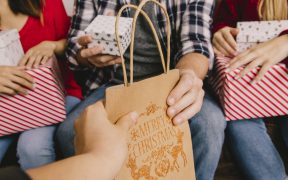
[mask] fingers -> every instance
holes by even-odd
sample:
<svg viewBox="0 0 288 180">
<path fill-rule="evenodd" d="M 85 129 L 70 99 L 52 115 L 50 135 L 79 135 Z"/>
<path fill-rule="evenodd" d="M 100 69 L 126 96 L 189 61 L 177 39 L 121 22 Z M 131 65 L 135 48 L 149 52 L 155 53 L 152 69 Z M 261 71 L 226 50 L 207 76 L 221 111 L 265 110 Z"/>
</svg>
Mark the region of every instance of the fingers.
<svg viewBox="0 0 288 180">
<path fill-rule="evenodd" d="M 92 42 L 92 37 L 90 36 L 83 36 L 78 39 L 78 44 L 82 46 L 86 46 L 90 43 Z"/>
<path fill-rule="evenodd" d="M 268 63 L 267 63 L 263 65 L 257 75 L 252 82 L 252 85 L 254 83 L 258 83 L 260 81 L 264 78 L 266 72 L 271 68 L 272 64 Z"/>
<path fill-rule="evenodd" d="M 88 58 L 101 54 L 103 50 L 103 47 L 101 46 L 96 46 L 96 47 L 84 49 L 81 50 L 80 55 L 82 58 Z"/>
<path fill-rule="evenodd" d="M 21 66 L 26 66 L 27 62 L 28 62 L 29 58 L 32 54 L 33 53 L 29 50 L 20 61 L 18 65 Z"/>
<path fill-rule="evenodd" d="M 225 56 L 229 56 L 229 52 L 227 51 L 226 50 L 222 45 L 222 43 L 220 43 L 215 39 L 213 39 L 213 45 L 221 54 Z"/>
<path fill-rule="evenodd" d="M 48 56 L 44 56 L 41 62 L 41 65 L 43 65 L 47 63 L 49 59 L 49 57 Z"/>
<path fill-rule="evenodd" d="M 167 103 L 169 106 L 173 106 L 176 102 L 180 100 L 180 98 L 184 96 L 191 88 L 192 90 L 193 84 L 193 78 L 187 74 L 185 74 L 181 76 L 180 80 L 176 86 L 171 92 L 169 96 L 168 95 Z"/>
<path fill-rule="evenodd" d="M 174 105 L 169 107 L 167 111 L 169 117 L 173 117 L 177 114 L 178 114 L 184 109 L 194 103 L 197 97 L 196 97 L 198 92 L 196 91 L 198 90 L 194 89 L 192 90 L 191 90 L 186 94 Z"/>
<path fill-rule="evenodd" d="M 232 56 L 233 55 L 235 56 L 236 55 L 237 45 L 237 44 L 233 36 L 231 36 L 233 35 L 229 33 L 225 33 L 224 35 L 223 33 L 224 38 L 228 44 L 231 49 Z"/>
<path fill-rule="evenodd" d="M 13 75 L 18 76 L 18 77 L 23 79 L 27 81 L 29 83 L 33 83 L 34 81 L 32 77 L 27 73 L 24 71 L 18 70 L 16 70 L 12 72 Z"/>
<path fill-rule="evenodd" d="M 133 112 L 129 113 L 121 118 L 117 121 L 116 126 L 120 128 L 126 132 L 128 132 L 129 129 L 136 123 L 139 116 L 137 112 Z"/>
<path fill-rule="evenodd" d="M 37 55 L 33 64 L 34 69 L 35 68 L 38 68 L 39 65 L 41 65 L 41 62 L 44 57 L 44 55 L 38 55 L 38 57 Z"/>
<path fill-rule="evenodd" d="M 16 91 L 10 88 L 3 86 L 1 86 L 0 89 L 0 93 L 6 94 L 9 95 L 16 95 L 17 94 Z"/>
<path fill-rule="evenodd" d="M 249 52 L 249 51 L 245 51 L 247 52 L 242 53 L 236 57 L 231 60 L 227 65 L 228 71 L 228 73 L 248 63 L 254 60 L 256 56 L 255 55 L 255 54 Z"/>
<path fill-rule="evenodd" d="M 238 30 L 233 28 L 228 27 L 224 27 L 214 34 L 214 36 L 212 42 L 215 49 L 217 49 L 217 51 L 215 52 L 217 55 L 221 53 L 222 55 L 234 57 L 237 53 L 237 45 L 234 36 L 236 36 L 238 34 Z"/>
<path fill-rule="evenodd" d="M 14 82 L 7 80 L 9 81 L 7 81 L 4 83 L 3 83 L 5 87 L 9 88 L 9 89 L 13 90 L 13 94 L 15 92 L 16 94 L 16 92 L 20 94 L 25 95 L 28 93 L 26 89 L 19 85 Z"/>
<path fill-rule="evenodd" d="M 184 122 L 197 114 L 201 109 L 203 103 L 204 93 L 205 95 L 204 90 L 201 90 L 197 96 L 196 100 L 193 104 L 189 106 L 180 113 L 176 115 L 173 119 L 173 124 L 175 125 L 179 125 L 183 123 Z"/>
<path fill-rule="evenodd" d="M 33 87 L 34 81 L 32 77 L 30 75 L 23 71 L 13 71 L 12 74 L 8 75 L 8 78 L 13 82 L 30 89 L 33 90 Z"/>
<path fill-rule="evenodd" d="M 122 62 L 120 58 L 116 56 L 104 55 L 99 55 L 101 56 L 96 56 L 93 58 L 88 59 L 89 62 L 97 67 L 102 67 L 116 64 L 120 64 Z"/>
<path fill-rule="evenodd" d="M 221 49 L 221 52 L 224 52 L 225 55 L 233 56 L 237 53 L 236 52 L 230 45 L 224 37 L 227 36 L 227 37 L 232 35 L 228 34 L 229 35 L 225 34 L 227 35 L 223 34 L 222 34 L 216 37 L 218 38 L 215 38 L 215 47 L 216 45 L 217 49 Z M 232 38 L 233 40 L 233 37 Z"/>
<path fill-rule="evenodd" d="M 260 58 L 256 58 L 258 59 L 255 59 L 250 63 L 239 73 L 238 78 L 243 77 L 248 73 L 254 69 L 255 68 L 261 65 L 262 63 L 262 59 Z"/>
</svg>

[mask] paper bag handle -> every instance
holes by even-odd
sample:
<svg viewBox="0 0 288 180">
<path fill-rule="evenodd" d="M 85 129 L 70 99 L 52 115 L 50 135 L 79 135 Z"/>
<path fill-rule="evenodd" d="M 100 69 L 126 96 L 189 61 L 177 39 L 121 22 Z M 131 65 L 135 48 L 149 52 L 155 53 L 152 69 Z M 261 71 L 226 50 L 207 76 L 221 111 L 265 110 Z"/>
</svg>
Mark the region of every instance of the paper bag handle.
<svg viewBox="0 0 288 180">
<path fill-rule="evenodd" d="M 126 69 L 125 61 L 123 55 L 123 50 L 120 41 L 119 32 L 118 34 L 119 24 L 119 20 L 122 13 L 126 8 L 130 8 L 138 10 L 136 12 L 138 15 L 133 17 L 133 24 L 135 21 L 135 25 L 133 29 L 132 27 L 132 37 L 134 37 L 130 40 L 133 42 L 130 47 L 130 83 L 133 83 L 133 70 L 134 72 L 133 61 L 134 39 L 136 26 L 136 22 L 137 18 L 140 12 L 143 15 L 148 22 L 149 25 L 152 30 L 154 37 L 156 41 L 157 45 L 160 55 L 164 71 L 166 73 L 167 71 L 165 67 L 165 62 L 160 41 L 156 31 L 152 22 L 148 15 L 141 9 L 137 6 L 131 4 L 125 5 L 119 10 L 116 20 L 115 29 L 116 38 L 118 47 L 122 61 L 123 74 L 124 78 L 124 86 L 128 86 L 127 74 Z M 168 60 L 167 61 L 167 69 L 169 69 L 170 63 L 170 35 L 171 33 L 169 27 L 170 29 L 170 24 L 169 17 L 164 7 L 159 2 L 160 7 L 161 5 L 162 7 L 160 8 L 164 8 L 165 13 L 168 19 L 169 23 L 168 31 L 167 36 L 168 47 L 167 56 Z M 142 6 L 142 7 L 149 1 L 143 1 Z M 158 4 L 156 0 L 155 2 Z"/>
<path fill-rule="evenodd" d="M 162 55 L 160 52 L 161 61 L 163 66 L 164 72 L 165 73 L 169 72 L 170 68 L 170 61 L 171 43 L 170 45 L 171 37 L 171 32 L 170 21 L 169 16 L 166 9 L 162 4 L 155 0 L 142 0 L 138 7 L 137 11 L 135 13 L 133 20 L 132 34 L 131 38 L 130 55 L 130 60 L 132 61 L 132 65 L 131 66 L 131 62 L 130 65 L 132 68 L 130 67 L 130 82 L 133 83 L 133 76 L 131 76 L 131 72 L 133 73 L 133 65 L 134 53 L 133 49 L 134 49 L 136 22 L 139 15 L 139 14 L 143 8 L 148 2 L 152 2 L 156 4 L 161 8 L 164 13 L 166 17 L 167 24 L 166 28 L 167 34 L 167 63 L 165 68 L 165 66 L 164 55 L 163 57 L 162 47 L 159 41 L 158 35 L 155 29 L 153 23 L 152 22 L 151 28 L 153 32 L 155 30 L 156 34 L 157 37 L 155 37 L 157 44 L 158 48 L 160 48 L 162 53 Z M 148 16 L 149 20 L 151 19 Z"/>
</svg>

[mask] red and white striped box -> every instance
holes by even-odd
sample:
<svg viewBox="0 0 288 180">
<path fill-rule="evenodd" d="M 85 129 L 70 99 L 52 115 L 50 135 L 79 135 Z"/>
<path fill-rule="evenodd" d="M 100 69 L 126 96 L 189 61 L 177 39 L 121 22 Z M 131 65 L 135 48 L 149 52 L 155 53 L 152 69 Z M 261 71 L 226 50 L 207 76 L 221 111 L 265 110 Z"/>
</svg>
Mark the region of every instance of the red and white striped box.
<svg viewBox="0 0 288 180">
<path fill-rule="evenodd" d="M 18 95 L 12 96 L 0 94 L 0 136 L 3 136 L 39 127 L 47 126 L 61 122 L 65 120 L 66 116 L 64 95 L 64 89 L 61 75 L 59 67 L 56 59 L 51 59 L 48 63 L 39 67 L 39 68 L 27 70 L 27 73 L 31 75 L 34 79 L 35 83 L 34 90 L 29 90 L 27 95 Z"/>
<path fill-rule="evenodd" d="M 243 68 L 243 66 L 229 73 L 226 73 L 226 66 L 230 59 L 226 57 L 217 57 L 215 64 L 215 70 L 212 75 L 210 79 L 210 83 L 218 96 L 224 109 L 225 115 L 227 121 L 268 117 L 288 115 L 288 71 L 285 65 L 283 64 L 274 65 L 266 74 L 264 78 L 258 83 L 254 84 L 250 84 L 257 74 L 260 68 L 255 69 L 250 72 L 244 77 L 239 79 L 235 79 L 235 77 Z"/>
</svg>

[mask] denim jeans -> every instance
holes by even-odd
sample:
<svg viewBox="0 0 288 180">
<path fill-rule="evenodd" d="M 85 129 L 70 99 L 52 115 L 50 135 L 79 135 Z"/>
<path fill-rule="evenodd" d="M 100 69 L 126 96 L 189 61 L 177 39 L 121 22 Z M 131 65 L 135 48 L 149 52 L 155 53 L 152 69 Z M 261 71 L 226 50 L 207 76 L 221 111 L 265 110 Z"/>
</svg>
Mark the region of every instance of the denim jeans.
<svg viewBox="0 0 288 180">
<path fill-rule="evenodd" d="M 54 134 L 57 126 L 56 125 L 50 126 L 33 129 L 23 132 L 19 136 L 17 147 L 17 155 L 19 159 L 19 163 L 22 169 L 28 169 L 36 167 L 50 163 L 56 160 L 55 159 Z M 3 158 L 7 150 L 12 142 L 18 138 L 15 134 L 10 136 L 2 137 L 0 139 L 0 163 Z M 69 114 L 69 110 L 74 108 L 80 101 L 78 98 L 67 96 L 65 100 L 66 100 L 66 110 Z"/>
<path fill-rule="evenodd" d="M 227 125 L 227 132 L 226 136 L 229 143 L 231 147 L 232 152 L 238 164 L 242 171 L 246 175 L 248 179 L 255 180 L 285 180 L 286 176 L 284 165 L 280 156 L 269 136 L 264 122 L 262 119 L 255 119 L 253 120 L 244 120 L 229 122 Z"/>
<path fill-rule="evenodd" d="M 224 131 L 226 126 L 226 122 L 222 112 L 215 100 L 208 94 L 206 93 L 203 106 L 201 111 L 194 117 L 189 121 L 193 143 L 194 158 L 197 178 L 199 180 L 209 180 L 214 178 L 215 171 L 217 167 L 221 152 L 224 139 Z M 80 113 L 88 106 L 96 102 L 104 97 L 104 93 L 107 86 L 102 86 L 96 90 L 88 97 L 78 105 L 76 109 L 69 114 L 67 118 L 59 127 L 56 133 L 56 138 L 58 142 L 65 157 L 68 157 L 74 155 L 74 129 L 73 129 L 75 120 L 79 117 Z"/>
</svg>

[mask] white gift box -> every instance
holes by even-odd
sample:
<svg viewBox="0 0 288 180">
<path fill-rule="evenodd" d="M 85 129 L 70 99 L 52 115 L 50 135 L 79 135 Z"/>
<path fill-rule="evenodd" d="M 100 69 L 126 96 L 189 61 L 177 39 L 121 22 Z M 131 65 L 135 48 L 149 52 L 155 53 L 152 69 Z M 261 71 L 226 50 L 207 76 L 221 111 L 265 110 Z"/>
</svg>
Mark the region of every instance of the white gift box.
<svg viewBox="0 0 288 180">
<path fill-rule="evenodd" d="M 67 15 L 71 17 L 73 15 L 74 11 L 74 6 L 75 0 L 63 0 L 63 4 L 65 8 Z"/>
<path fill-rule="evenodd" d="M 238 35 L 237 36 L 237 48 L 238 52 L 242 52 L 256 45 L 257 44 L 267 41 L 276 37 L 283 31 L 288 29 L 288 20 L 283 20 L 281 21 L 257 21 L 243 22 L 239 22 L 237 23 L 237 27 L 240 31 Z"/>
<path fill-rule="evenodd" d="M 11 30 L 0 31 L 0 66 L 16 66 L 21 59 L 24 55 L 24 53 L 19 37 L 20 39 L 20 37 L 17 30 L 15 29 Z"/>
<path fill-rule="evenodd" d="M 116 17 L 114 16 L 108 16 L 98 15 L 92 22 L 85 30 L 85 33 L 92 36 L 93 40 L 94 41 L 87 46 L 89 47 L 93 47 L 96 45 L 101 45 L 104 49 L 103 54 L 106 54 L 118 56 L 120 55 L 116 39 L 115 31 L 115 27 Z M 131 40 L 131 32 L 133 19 L 131 18 L 125 17 L 121 17 L 119 21 L 119 32 L 120 42 L 124 53 L 130 44 Z"/>
</svg>

